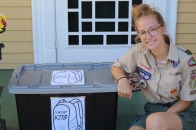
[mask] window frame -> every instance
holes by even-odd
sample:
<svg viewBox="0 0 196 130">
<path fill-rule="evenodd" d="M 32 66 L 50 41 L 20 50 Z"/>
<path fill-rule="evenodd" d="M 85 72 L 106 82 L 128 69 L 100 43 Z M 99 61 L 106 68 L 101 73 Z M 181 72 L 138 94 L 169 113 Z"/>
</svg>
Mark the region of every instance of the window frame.
<svg viewBox="0 0 196 130">
<path fill-rule="evenodd" d="M 60 32 L 57 33 L 56 30 L 56 20 L 55 20 L 57 16 L 55 14 L 56 8 L 57 10 L 56 4 L 56 0 L 32 0 L 32 26 L 33 36 L 34 56 L 34 63 L 36 64 L 49 63 L 57 63 L 58 59 L 57 54 L 58 43 L 57 36 L 58 33 L 58 37 L 63 37 L 63 34 Z M 167 31 L 170 36 L 174 42 L 175 44 L 176 34 L 176 30 L 177 12 L 177 8 L 178 0 L 162 0 L 164 1 L 158 0 L 143 0 L 143 3 L 149 3 L 159 10 L 159 11 L 162 15 L 166 21 Z M 66 0 L 57 0 L 63 2 Z"/>
</svg>

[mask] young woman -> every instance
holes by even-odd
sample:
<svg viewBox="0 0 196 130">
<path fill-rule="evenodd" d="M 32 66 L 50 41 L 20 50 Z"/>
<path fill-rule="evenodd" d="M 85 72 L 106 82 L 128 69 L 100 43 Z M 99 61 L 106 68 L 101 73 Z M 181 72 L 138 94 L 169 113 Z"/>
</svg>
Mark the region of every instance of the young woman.
<svg viewBox="0 0 196 130">
<path fill-rule="evenodd" d="M 130 98 L 132 95 L 132 87 L 134 87 L 130 85 L 129 77 L 126 75 L 133 73 L 138 73 L 140 77 L 139 81 L 142 92 L 148 102 L 144 105 L 145 113 L 146 114 L 138 116 L 136 120 L 133 123 L 129 130 L 196 130 L 196 109 L 194 105 L 194 100 L 196 100 L 196 63 L 190 52 L 182 48 L 175 46 L 175 45 L 166 33 L 166 26 L 164 21 L 160 13 L 146 4 L 141 4 L 133 7 L 132 14 L 134 22 L 134 25 L 138 35 L 136 38 L 136 42 L 140 42 L 133 47 L 122 57 L 115 62 L 112 67 L 112 73 L 114 77 L 118 82 L 118 95 L 125 98 Z"/>
</svg>

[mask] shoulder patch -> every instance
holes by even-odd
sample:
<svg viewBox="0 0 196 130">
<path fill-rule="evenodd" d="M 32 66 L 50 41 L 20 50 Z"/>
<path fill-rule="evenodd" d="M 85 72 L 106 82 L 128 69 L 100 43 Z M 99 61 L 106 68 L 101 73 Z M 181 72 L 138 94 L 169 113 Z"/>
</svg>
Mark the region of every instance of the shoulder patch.
<svg viewBox="0 0 196 130">
<path fill-rule="evenodd" d="M 196 64 L 196 62 L 194 58 L 192 56 L 188 61 L 188 65 L 191 66 L 195 66 Z"/>
<path fill-rule="evenodd" d="M 192 55 L 192 52 L 188 49 L 186 49 L 180 46 L 177 46 L 178 50 L 179 48 L 180 50 L 185 52 L 186 54 L 191 55 Z"/>
</svg>

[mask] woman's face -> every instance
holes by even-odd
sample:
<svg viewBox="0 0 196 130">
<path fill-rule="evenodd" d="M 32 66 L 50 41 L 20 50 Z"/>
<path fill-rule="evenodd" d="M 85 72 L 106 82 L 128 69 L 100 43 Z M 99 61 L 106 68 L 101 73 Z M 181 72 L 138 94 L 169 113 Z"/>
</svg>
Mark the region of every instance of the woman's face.
<svg viewBox="0 0 196 130">
<path fill-rule="evenodd" d="M 140 18 L 137 22 L 137 24 L 138 34 L 141 40 L 145 47 L 146 47 L 151 50 L 156 49 L 160 44 L 164 43 L 164 40 L 163 35 L 166 31 L 166 30 L 165 26 L 163 26 L 159 23 L 158 22 L 154 16 L 147 16 Z"/>
</svg>

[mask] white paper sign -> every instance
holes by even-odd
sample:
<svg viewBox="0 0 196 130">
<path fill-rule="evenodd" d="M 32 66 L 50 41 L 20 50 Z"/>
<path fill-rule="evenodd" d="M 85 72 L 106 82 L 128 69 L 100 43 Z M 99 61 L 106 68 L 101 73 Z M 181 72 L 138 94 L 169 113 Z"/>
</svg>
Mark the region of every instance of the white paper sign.
<svg viewBox="0 0 196 130">
<path fill-rule="evenodd" d="M 52 126 L 52 130 L 85 130 L 85 97 L 67 97 L 63 98 L 51 97 L 51 112 Z"/>
<path fill-rule="evenodd" d="M 63 70 L 59 71 L 53 71 L 52 74 L 51 85 L 80 85 L 84 84 L 85 79 L 84 75 L 84 71 L 82 70 Z"/>
</svg>

